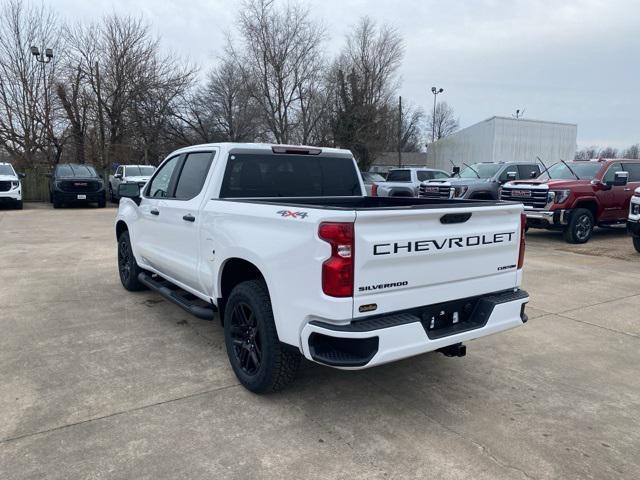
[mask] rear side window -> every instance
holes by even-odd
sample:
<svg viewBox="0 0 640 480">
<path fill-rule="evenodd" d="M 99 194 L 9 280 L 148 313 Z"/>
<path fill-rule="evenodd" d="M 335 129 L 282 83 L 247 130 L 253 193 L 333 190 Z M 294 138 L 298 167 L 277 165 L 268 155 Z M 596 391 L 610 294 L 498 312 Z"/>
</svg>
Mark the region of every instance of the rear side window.
<svg viewBox="0 0 640 480">
<path fill-rule="evenodd" d="M 624 164 L 624 166 L 625 170 L 629 172 L 629 177 L 628 181 L 631 182 L 640 182 L 640 163 L 627 163 L 629 164 Z"/>
<path fill-rule="evenodd" d="M 191 199 L 198 195 L 202 189 L 214 155 L 210 152 L 199 152 L 197 153 L 191 153 L 187 155 L 185 160 L 177 183 L 175 195 L 176 199 Z"/>
<path fill-rule="evenodd" d="M 386 180 L 389 182 L 411 182 L 411 170 L 391 170 L 388 175 Z"/>
<path fill-rule="evenodd" d="M 225 198 L 264 197 L 305 197 L 328 196 L 361 196 L 361 190 L 358 173 L 351 158 L 283 154 L 279 155 L 259 154 L 231 154 L 226 167 L 220 197 Z"/>
</svg>

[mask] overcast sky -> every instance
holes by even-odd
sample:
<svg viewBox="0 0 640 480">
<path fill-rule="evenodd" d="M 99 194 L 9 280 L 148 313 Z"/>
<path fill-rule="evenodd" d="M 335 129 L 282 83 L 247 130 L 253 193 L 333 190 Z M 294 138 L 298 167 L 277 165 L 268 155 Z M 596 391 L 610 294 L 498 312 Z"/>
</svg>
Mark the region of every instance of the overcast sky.
<svg viewBox="0 0 640 480">
<path fill-rule="evenodd" d="M 429 89 L 434 85 L 446 89 L 441 98 L 453 106 L 463 127 L 496 115 L 510 116 L 518 108 L 525 109 L 525 117 L 578 124 L 578 146 L 609 145 L 621 148 L 640 141 L 640 127 L 637 114 L 640 110 L 640 0 L 396 0 L 306 0 L 313 14 L 324 23 L 330 36 L 326 44 L 327 55 L 333 55 L 339 50 L 350 27 L 364 14 L 395 27 L 405 39 L 406 51 L 401 73 L 403 100 L 430 109 L 433 99 Z M 65 21 L 87 21 L 113 12 L 143 15 L 162 40 L 163 48 L 196 63 L 204 70 L 214 64 L 224 45 L 225 31 L 232 31 L 240 1 L 230 0 L 46 0 Z"/>
</svg>

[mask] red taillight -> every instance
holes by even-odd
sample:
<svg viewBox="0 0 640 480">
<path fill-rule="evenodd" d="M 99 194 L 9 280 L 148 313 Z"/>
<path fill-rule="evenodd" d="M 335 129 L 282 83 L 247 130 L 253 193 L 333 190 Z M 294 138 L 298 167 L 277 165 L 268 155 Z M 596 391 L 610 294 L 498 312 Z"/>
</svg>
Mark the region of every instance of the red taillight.
<svg viewBox="0 0 640 480">
<path fill-rule="evenodd" d="M 526 218 L 526 214 L 521 212 L 520 221 L 520 235 L 519 254 L 517 266 L 518 270 L 522 268 L 524 263 L 525 247 L 525 240 Z"/>
<path fill-rule="evenodd" d="M 354 223 L 331 223 L 327 222 L 320 224 L 318 232 L 320 238 L 331 245 L 331 257 L 324 262 L 322 268 L 322 286 L 323 292 L 327 295 L 335 297 L 351 297 L 353 294 L 353 273 L 354 251 Z"/>
<path fill-rule="evenodd" d="M 371 189 L 371 196 L 377 196 L 378 187 L 376 183 L 373 183 Z"/>
</svg>

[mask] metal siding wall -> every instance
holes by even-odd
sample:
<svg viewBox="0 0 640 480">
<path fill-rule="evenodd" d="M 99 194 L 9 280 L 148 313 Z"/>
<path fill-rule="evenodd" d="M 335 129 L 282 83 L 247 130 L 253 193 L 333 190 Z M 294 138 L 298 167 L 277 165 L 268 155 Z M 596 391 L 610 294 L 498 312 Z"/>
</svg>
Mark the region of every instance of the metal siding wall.
<svg viewBox="0 0 640 480">
<path fill-rule="evenodd" d="M 428 151 L 429 163 L 449 171 L 451 167 L 450 159 L 458 165 L 491 161 L 517 161 L 522 162 L 535 161 L 537 155 L 547 164 L 556 163 L 559 159 L 568 160 L 573 159 L 576 147 L 577 125 L 495 117 L 471 126 L 435 143 Z"/>
</svg>

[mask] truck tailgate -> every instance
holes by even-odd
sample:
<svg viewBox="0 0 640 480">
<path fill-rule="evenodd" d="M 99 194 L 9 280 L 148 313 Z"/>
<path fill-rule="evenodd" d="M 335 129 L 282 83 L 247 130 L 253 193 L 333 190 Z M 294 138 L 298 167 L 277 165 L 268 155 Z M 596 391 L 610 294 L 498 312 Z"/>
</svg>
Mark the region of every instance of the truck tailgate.
<svg viewBox="0 0 640 480">
<path fill-rule="evenodd" d="M 399 210 L 357 210 L 355 226 L 354 303 L 354 317 L 380 314 L 516 288 L 518 275 L 517 266 L 519 250 L 521 204 L 467 206 L 459 207 Z"/>
</svg>

